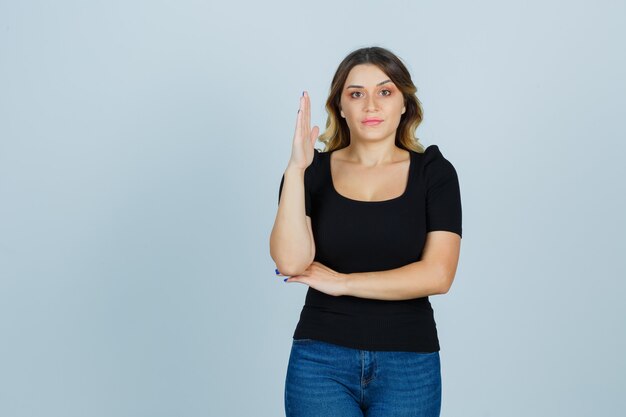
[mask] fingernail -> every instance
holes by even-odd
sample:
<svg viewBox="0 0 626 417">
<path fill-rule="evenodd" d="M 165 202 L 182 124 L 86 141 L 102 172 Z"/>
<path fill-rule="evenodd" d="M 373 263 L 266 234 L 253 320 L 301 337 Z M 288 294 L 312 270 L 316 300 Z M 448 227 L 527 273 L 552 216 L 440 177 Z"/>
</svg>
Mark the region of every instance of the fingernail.
<svg viewBox="0 0 626 417">
<path fill-rule="evenodd" d="M 277 275 L 280 274 L 278 269 L 275 269 L 275 272 Z"/>
<path fill-rule="evenodd" d="M 286 278 L 282 281 L 286 282 L 288 278 Z"/>
<path fill-rule="evenodd" d="M 303 97 L 305 92 L 305 91 L 303 91 L 302 94 Z"/>
</svg>

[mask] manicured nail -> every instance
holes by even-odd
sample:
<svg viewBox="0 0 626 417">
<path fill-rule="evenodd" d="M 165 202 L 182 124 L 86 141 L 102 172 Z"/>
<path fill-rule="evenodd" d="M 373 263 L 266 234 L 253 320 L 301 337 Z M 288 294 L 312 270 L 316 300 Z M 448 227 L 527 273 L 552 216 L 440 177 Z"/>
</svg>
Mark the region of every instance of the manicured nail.
<svg viewBox="0 0 626 417">
<path fill-rule="evenodd" d="M 286 282 L 288 278 L 286 278 L 282 281 Z"/>
<path fill-rule="evenodd" d="M 278 269 L 275 269 L 275 271 L 276 275 L 280 274 Z"/>
<path fill-rule="evenodd" d="M 302 94 L 303 97 L 305 92 L 305 91 L 303 91 Z"/>
</svg>

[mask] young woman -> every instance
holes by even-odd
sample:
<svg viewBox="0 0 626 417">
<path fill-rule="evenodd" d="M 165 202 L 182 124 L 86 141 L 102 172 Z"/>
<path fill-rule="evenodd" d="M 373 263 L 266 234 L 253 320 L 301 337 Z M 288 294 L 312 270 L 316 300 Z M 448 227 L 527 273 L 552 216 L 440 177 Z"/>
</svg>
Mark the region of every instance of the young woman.
<svg viewBox="0 0 626 417">
<path fill-rule="evenodd" d="M 320 128 L 310 126 L 310 100 L 306 92 L 301 96 L 290 160 L 280 183 L 278 210 L 270 239 L 270 253 L 277 266 L 276 274 L 289 277 L 284 280 L 308 285 L 305 303 L 294 333 L 285 384 L 285 409 L 287 417 L 356 416 L 382 417 L 439 416 L 441 405 L 441 380 L 439 346 L 433 311 L 428 296 L 449 292 L 457 269 L 462 228 L 460 190 L 456 170 L 434 144 L 425 149 L 414 135 L 423 115 L 410 74 L 400 59 L 387 49 L 369 46 L 352 52 L 340 64 L 334 76 L 326 106 L 328 117 L 325 131 L 318 139 L 326 145 L 323 153 L 313 148 Z"/>
</svg>

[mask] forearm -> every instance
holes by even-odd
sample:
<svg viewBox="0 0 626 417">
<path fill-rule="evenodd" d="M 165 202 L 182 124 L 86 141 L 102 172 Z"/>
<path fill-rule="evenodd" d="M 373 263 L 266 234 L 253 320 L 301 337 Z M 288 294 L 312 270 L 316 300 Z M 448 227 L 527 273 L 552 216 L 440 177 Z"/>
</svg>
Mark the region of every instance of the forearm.
<svg viewBox="0 0 626 417">
<path fill-rule="evenodd" d="M 445 273 L 437 264 L 418 261 L 395 269 L 387 270 L 346 274 L 345 287 L 345 295 L 349 295 L 364 298 L 386 300 L 405 300 L 446 293 L 445 286 Z"/>
<path fill-rule="evenodd" d="M 313 240 L 307 224 L 305 209 L 304 186 L 304 170 L 288 167 L 285 172 L 283 185 L 276 217 L 270 238 L 270 254 L 280 272 L 284 275 L 297 275 L 308 267 L 314 259 L 314 251 Z"/>
</svg>

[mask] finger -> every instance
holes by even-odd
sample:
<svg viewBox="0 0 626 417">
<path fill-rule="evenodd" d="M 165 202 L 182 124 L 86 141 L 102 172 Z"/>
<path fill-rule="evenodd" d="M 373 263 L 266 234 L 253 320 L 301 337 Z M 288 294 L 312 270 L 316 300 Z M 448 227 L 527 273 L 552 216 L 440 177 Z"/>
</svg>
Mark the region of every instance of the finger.
<svg viewBox="0 0 626 417">
<path fill-rule="evenodd" d="M 311 132 L 311 138 L 310 136 L 311 144 L 314 146 L 318 136 L 319 136 L 319 128 L 318 126 L 314 126 Z"/>
<path fill-rule="evenodd" d="M 310 109 L 311 105 L 310 104 L 310 98 L 308 94 L 309 93 L 305 91 L 305 126 L 307 138 L 310 131 L 310 119 L 311 121 Z"/>
<path fill-rule="evenodd" d="M 308 137 L 309 131 L 309 121 L 307 107 L 307 96 L 306 91 L 304 91 L 302 97 L 302 123 L 300 126 L 300 133 L 302 136 L 303 141 L 305 139 L 304 138 Z"/>
<path fill-rule="evenodd" d="M 302 115 L 302 122 L 300 128 L 300 135 L 306 134 L 305 133 L 304 129 L 306 122 L 306 100 L 305 93 L 304 91 L 300 98 L 300 107 Z"/>
<path fill-rule="evenodd" d="M 303 115 L 304 115 L 303 108 L 303 98 L 301 97 L 299 101 L 299 105 L 297 114 L 295 130 L 294 135 L 294 141 L 297 141 L 300 136 L 302 135 Z"/>
<path fill-rule="evenodd" d="M 315 264 L 317 267 L 329 272 L 336 272 L 327 266 L 317 261 L 313 261 L 312 264 Z"/>
</svg>

